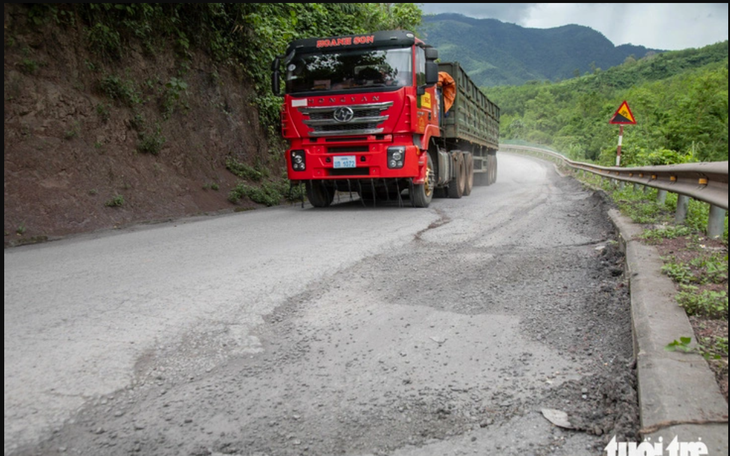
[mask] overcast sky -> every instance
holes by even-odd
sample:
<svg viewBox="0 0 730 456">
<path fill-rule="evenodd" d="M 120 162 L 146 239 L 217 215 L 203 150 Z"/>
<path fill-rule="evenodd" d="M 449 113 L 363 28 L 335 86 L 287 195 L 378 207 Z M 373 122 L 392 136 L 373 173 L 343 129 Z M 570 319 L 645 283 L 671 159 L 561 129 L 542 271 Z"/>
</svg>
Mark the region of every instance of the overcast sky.
<svg viewBox="0 0 730 456">
<path fill-rule="evenodd" d="M 627 44 L 642 45 L 648 48 L 663 50 L 677 50 L 700 47 L 728 40 L 728 3 L 681 3 L 677 4 L 663 3 L 453 3 L 418 3 L 424 14 L 457 13 L 476 18 L 491 18 L 529 28 L 551 28 L 569 24 L 575 24 L 587 26 L 601 33 L 615 45 Z"/>
</svg>

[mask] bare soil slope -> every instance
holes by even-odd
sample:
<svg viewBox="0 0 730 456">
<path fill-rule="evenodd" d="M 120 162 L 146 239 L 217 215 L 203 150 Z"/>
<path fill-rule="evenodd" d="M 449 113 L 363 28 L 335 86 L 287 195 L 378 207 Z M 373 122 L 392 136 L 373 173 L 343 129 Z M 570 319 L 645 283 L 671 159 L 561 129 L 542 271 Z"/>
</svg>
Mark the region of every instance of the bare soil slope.
<svg viewBox="0 0 730 456">
<path fill-rule="evenodd" d="M 133 44 L 124 48 L 120 59 L 106 58 L 89 50 L 87 31 L 81 26 L 60 26 L 49 20 L 39 26 L 29 21 L 27 11 L 22 5 L 5 3 L 4 10 L 4 234 L 5 246 L 130 224 L 235 209 L 226 197 L 239 179 L 225 168 L 228 158 L 251 165 L 275 166 L 255 108 L 251 106 L 252 87 L 243 76 L 215 63 L 205 55 L 176 50 L 172 45 L 147 50 Z M 237 207 L 254 207 L 253 203 L 244 201 Z"/>
</svg>

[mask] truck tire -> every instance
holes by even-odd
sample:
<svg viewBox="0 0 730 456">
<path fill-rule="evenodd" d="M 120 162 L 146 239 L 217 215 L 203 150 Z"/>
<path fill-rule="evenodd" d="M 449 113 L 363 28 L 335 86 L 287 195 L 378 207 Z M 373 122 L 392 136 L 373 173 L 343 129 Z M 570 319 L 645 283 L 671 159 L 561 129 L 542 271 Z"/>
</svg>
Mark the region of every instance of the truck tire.
<svg viewBox="0 0 730 456">
<path fill-rule="evenodd" d="M 432 158 L 430 154 L 427 154 L 427 168 L 426 181 L 422 184 L 413 184 L 413 194 L 410 196 L 412 205 L 415 207 L 419 207 L 424 208 L 428 207 L 433 197 L 436 183 Z"/>
<path fill-rule="evenodd" d="M 491 154 L 490 153 L 487 157 L 486 185 L 488 186 L 493 184 L 496 179 L 496 156 Z"/>
<path fill-rule="evenodd" d="M 495 183 L 497 178 L 497 157 L 493 154 L 489 154 L 487 158 L 488 160 L 488 185 L 491 185 Z"/>
<path fill-rule="evenodd" d="M 334 198 L 334 189 L 318 181 L 307 181 L 305 185 L 307 197 L 312 206 L 317 207 L 328 207 L 332 202 Z"/>
<path fill-rule="evenodd" d="M 466 196 L 470 195 L 474 184 L 474 167 L 473 156 L 470 152 L 464 155 L 465 159 L 465 171 L 466 175 L 465 180 L 464 191 L 463 195 Z"/>
<path fill-rule="evenodd" d="M 492 155 L 487 155 L 487 168 L 485 181 L 487 186 L 491 185 L 492 181 L 492 176 L 493 162 Z"/>
<path fill-rule="evenodd" d="M 453 181 L 449 183 L 448 192 L 450 198 L 459 198 L 463 197 L 466 177 L 464 158 L 464 155 L 459 151 L 454 151 L 454 158 L 455 162 L 454 164 L 456 171 L 456 176 Z"/>
</svg>

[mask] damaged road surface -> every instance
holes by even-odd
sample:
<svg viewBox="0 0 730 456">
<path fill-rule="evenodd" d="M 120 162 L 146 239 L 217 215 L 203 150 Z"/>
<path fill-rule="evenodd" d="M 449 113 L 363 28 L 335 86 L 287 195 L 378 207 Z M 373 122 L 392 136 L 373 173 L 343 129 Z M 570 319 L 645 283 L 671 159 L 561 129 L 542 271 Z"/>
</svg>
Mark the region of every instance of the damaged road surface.
<svg viewBox="0 0 730 456">
<path fill-rule="evenodd" d="M 8 288 L 6 284 L 5 455 L 311 455 L 392 456 L 481 455 L 599 455 L 613 435 L 620 441 L 636 440 L 639 426 L 628 295 L 622 257 L 604 199 L 569 178 L 560 177 L 548 163 L 500 153 L 500 178 L 494 186 L 474 188 L 469 198 L 436 200 L 425 210 L 384 203 L 365 208 L 347 195 L 325 210 L 292 206 L 182 224 L 168 225 L 6 253 L 6 271 L 34 251 L 55 262 L 57 250 L 101 241 L 124 243 L 137 254 L 114 259 L 128 262 L 114 275 L 108 295 L 99 287 L 77 308 L 75 326 L 96 326 L 86 349 L 49 361 L 43 357 L 40 334 L 17 334 L 36 358 L 19 364 L 35 374 L 58 370 L 46 380 L 22 381 L 28 373 L 16 367 L 9 382 Z M 155 266 L 133 281 L 125 278 L 124 271 L 149 260 Z M 248 237 L 225 237 L 223 227 L 249 232 Z M 153 242 L 155 233 L 173 244 L 160 251 Z M 185 256 L 188 244 L 205 246 L 198 256 Z M 544 409 L 566 421 L 562 427 L 545 418 Z M 10 299 L 22 300 L 27 290 L 11 287 Z M 48 317 L 49 329 L 30 328 L 53 336 L 55 318 Z M 102 313 L 93 307 L 109 300 L 117 303 Z M 264 227 L 260 232 L 249 228 L 258 222 Z"/>
</svg>

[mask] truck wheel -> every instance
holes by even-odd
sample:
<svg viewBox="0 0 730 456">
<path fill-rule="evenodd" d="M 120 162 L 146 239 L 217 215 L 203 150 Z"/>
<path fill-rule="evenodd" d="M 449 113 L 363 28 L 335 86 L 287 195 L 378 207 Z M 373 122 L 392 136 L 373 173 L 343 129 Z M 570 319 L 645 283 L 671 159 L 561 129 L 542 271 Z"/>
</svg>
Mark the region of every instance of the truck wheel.
<svg viewBox="0 0 730 456">
<path fill-rule="evenodd" d="M 493 184 L 496 183 L 497 179 L 498 171 L 497 173 L 498 167 L 498 160 L 496 155 L 494 155 L 493 158 L 493 175 L 492 182 Z"/>
<path fill-rule="evenodd" d="M 433 197 L 435 188 L 435 178 L 432 157 L 427 153 L 427 170 L 426 181 L 422 184 L 413 184 L 413 195 L 410 195 L 413 206 L 423 208 L 428 207 Z"/>
<path fill-rule="evenodd" d="M 455 162 L 456 176 L 454 180 L 450 183 L 448 189 L 448 193 L 450 198 L 461 198 L 464 193 L 465 181 L 466 176 L 465 170 L 464 155 L 460 152 L 455 152 Z"/>
<path fill-rule="evenodd" d="M 307 197 L 310 203 L 315 207 L 326 207 L 330 205 L 334 198 L 334 189 L 318 181 L 307 181 L 305 185 Z"/>
<path fill-rule="evenodd" d="M 465 180 L 464 191 L 463 195 L 466 196 L 470 195 L 473 187 L 474 181 L 474 169 L 473 156 L 470 152 L 464 155 L 465 159 Z"/>
<path fill-rule="evenodd" d="M 491 185 L 495 182 L 496 178 L 496 163 L 495 156 L 491 154 L 487 156 L 487 185 Z"/>
<path fill-rule="evenodd" d="M 491 185 L 492 177 L 492 171 L 493 163 L 492 156 L 488 154 L 487 159 L 487 164 L 486 179 L 486 184 L 487 186 Z"/>
</svg>

